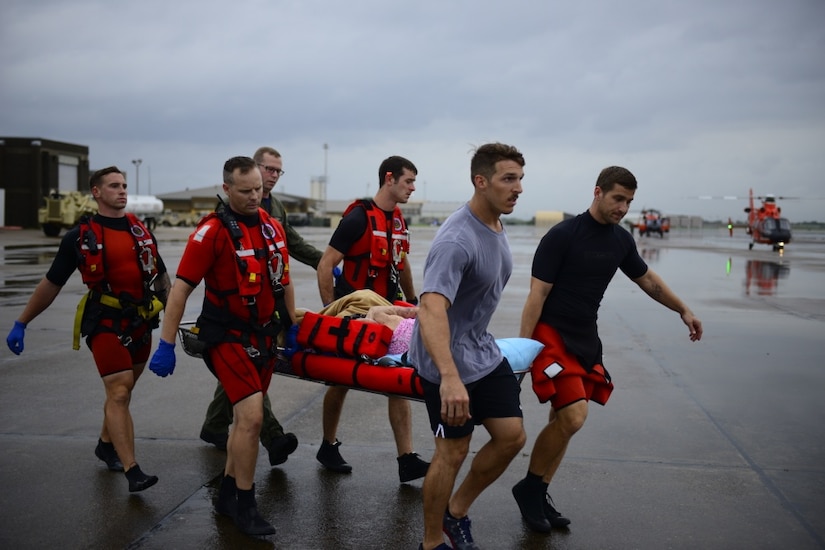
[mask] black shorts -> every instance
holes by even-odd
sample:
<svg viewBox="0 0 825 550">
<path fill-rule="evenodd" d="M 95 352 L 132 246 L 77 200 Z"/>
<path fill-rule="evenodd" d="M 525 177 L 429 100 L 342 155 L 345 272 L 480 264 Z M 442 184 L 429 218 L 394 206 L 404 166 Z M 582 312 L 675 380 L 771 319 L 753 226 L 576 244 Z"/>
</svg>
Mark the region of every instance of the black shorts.
<svg viewBox="0 0 825 550">
<path fill-rule="evenodd" d="M 469 398 L 469 408 L 472 418 L 462 426 L 449 426 L 441 423 L 441 399 L 439 391 L 440 386 L 423 379 L 421 380 L 432 431 L 435 436 L 450 439 L 465 437 L 473 432 L 475 425 L 481 425 L 483 421 L 489 418 L 504 418 L 523 417 L 520 401 L 520 384 L 505 357 L 499 366 L 489 374 L 481 379 L 466 385 Z"/>
</svg>

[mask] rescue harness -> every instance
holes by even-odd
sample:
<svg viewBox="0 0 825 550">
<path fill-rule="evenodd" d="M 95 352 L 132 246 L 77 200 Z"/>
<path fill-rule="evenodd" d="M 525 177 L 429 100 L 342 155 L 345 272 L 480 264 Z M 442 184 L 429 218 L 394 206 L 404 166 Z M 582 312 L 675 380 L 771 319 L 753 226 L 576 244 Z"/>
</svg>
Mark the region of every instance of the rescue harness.
<svg viewBox="0 0 825 550">
<path fill-rule="evenodd" d="M 250 359 L 260 368 L 276 355 L 276 337 L 289 326 L 290 318 L 283 299 L 285 291 L 282 281 L 286 263 L 285 239 L 271 223 L 271 218 L 263 209 L 259 210 L 261 232 L 266 243 L 266 248 L 254 248 L 249 226 L 239 223 L 234 213 L 221 201 L 216 210 L 201 221 L 199 227 L 217 218 L 228 233 L 234 248 L 236 279 L 233 287 L 221 289 L 207 285 L 201 314 L 192 330 L 205 345 L 203 351 L 219 343 L 226 342 L 241 343 Z M 275 312 L 272 318 L 263 324 L 258 322 L 257 296 L 263 291 L 265 276 L 270 286 L 275 300 Z M 242 319 L 231 313 L 226 298 L 236 294 L 249 311 L 249 319 Z M 261 259 L 266 259 L 267 274 L 261 273 Z M 257 345 L 252 343 L 251 334 L 257 335 Z M 267 337 L 272 344 L 267 345 Z M 205 352 L 202 357 L 209 358 Z"/>
<path fill-rule="evenodd" d="M 73 349 L 78 350 L 80 346 L 80 335 L 87 336 L 87 346 L 91 337 L 101 332 L 114 332 L 124 346 L 132 350 L 149 341 L 151 331 L 147 330 L 138 340 L 131 336 L 141 325 L 148 324 L 150 329 L 159 326 L 159 314 L 165 305 L 150 288 L 158 275 L 158 249 L 146 226 L 133 213 L 126 213 L 131 236 L 135 243 L 136 259 L 141 269 L 142 281 L 142 292 L 140 297 L 135 297 L 125 291 L 115 295 L 107 278 L 106 257 L 104 247 L 104 227 L 89 216 L 83 216 L 79 223 L 79 236 L 77 242 L 79 271 L 89 290 L 81 299 L 77 307 L 73 333 Z M 105 319 L 112 320 L 111 327 L 100 322 Z"/>
</svg>

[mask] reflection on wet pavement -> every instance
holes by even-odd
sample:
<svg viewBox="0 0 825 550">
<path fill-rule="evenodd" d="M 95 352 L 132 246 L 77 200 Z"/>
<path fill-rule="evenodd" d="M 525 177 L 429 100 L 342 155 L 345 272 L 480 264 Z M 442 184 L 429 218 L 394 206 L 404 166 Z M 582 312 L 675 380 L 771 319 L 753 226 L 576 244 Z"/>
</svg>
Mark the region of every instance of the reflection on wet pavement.
<svg viewBox="0 0 825 550">
<path fill-rule="evenodd" d="M 747 260 L 745 269 L 746 273 L 746 277 L 744 283 L 745 291 L 745 295 L 751 295 L 751 291 L 760 296 L 772 296 L 776 294 L 779 279 L 784 279 L 789 277 L 790 271 L 790 264 L 784 263 L 755 260 Z"/>
</svg>

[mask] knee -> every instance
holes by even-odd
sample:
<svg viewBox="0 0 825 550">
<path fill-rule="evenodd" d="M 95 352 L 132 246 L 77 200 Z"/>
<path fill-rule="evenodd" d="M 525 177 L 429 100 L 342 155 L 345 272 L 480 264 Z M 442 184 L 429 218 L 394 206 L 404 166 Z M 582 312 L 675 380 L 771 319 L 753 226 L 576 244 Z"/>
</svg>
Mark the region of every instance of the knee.
<svg viewBox="0 0 825 550">
<path fill-rule="evenodd" d="M 514 457 L 518 452 L 522 450 L 526 443 L 527 437 L 525 430 L 523 428 L 513 432 L 511 436 L 503 440 L 500 440 L 499 443 L 502 447 L 502 452 Z"/>
<path fill-rule="evenodd" d="M 571 436 L 579 431 L 583 426 L 587 417 L 587 412 L 586 408 L 575 407 L 568 411 L 565 411 L 557 416 L 558 428 L 568 436 Z"/>
<path fill-rule="evenodd" d="M 469 445 L 467 446 L 454 446 L 448 449 L 440 450 L 437 449 L 433 456 L 433 462 L 439 461 L 451 470 L 456 471 L 460 468 L 466 459 L 469 453 Z"/>
<path fill-rule="evenodd" d="M 263 421 L 263 415 L 262 411 L 245 411 L 239 414 L 236 411 L 235 420 L 238 428 L 256 434 L 260 432 Z"/>
<path fill-rule="evenodd" d="M 128 406 L 130 401 L 131 393 L 130 389 L 124 385 L 111 387 L 107 393 L 107 400 L 111 403 L 121 406 Z"/>
</svg>

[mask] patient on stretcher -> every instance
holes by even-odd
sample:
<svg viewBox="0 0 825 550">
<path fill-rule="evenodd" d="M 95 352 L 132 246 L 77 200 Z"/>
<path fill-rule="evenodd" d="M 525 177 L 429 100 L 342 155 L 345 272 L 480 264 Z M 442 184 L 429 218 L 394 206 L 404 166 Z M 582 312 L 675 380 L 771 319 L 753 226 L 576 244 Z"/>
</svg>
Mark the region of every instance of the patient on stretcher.
<svg viewBox="0 0 825 550">
<path fill-rule="evenodd" d="M 406 360 L 406 353 L 409 348 L 416 316 L 420 308 L 412 305 L 394 305 L 371 290 L 360 290 L 334 301 L 317 313 L 324 316 L 347 317 L 358 317 L 365 322 L 375 322 L 392 330 L 385 353 L 372 355 L 372 359 L 384 366 L 412 366 Z M 514 372 L 525 372 L 544 345 L 534 340 L 525 338 L 504 338 L 496 340 L 503 354 L 508 360 Z M 300 324 L 306 311 L 298 310 L 298 323 Z M 305 335 L 309 332 L 304 330 Z"/>
</svg>

